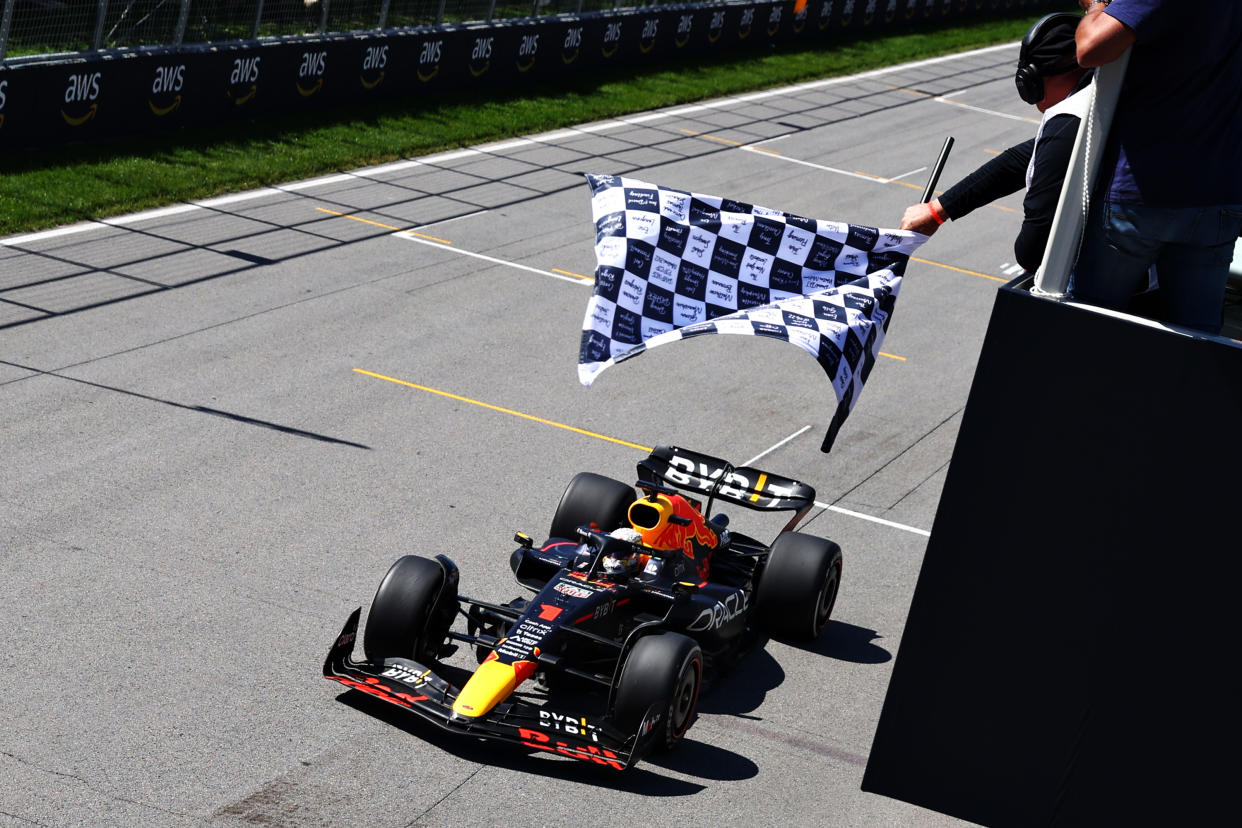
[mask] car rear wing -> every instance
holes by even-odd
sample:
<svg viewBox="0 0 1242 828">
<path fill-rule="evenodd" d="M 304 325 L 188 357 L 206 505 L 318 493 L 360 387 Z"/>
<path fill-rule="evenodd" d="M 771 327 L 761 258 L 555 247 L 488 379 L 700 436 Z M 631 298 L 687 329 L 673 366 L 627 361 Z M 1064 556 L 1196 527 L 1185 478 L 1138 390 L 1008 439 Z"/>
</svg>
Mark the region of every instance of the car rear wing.
<svg viewBox="0 0 1242 828">
<path fill-rule="evenodd" d="M 785 528 L 789 531 L 798 524 L 815 503 L 815 490 L 810 485 L 748 466 L 736 467 L 724 460 L 676 446 L 656 446 L 650 455 L 637 464 L 639 483 L 661 484 L 708 497 L 708 510 L 711 499 L 717 498 L 748 508 L 761 511 L 792 511 L 797 512 Z"/>
</svg>

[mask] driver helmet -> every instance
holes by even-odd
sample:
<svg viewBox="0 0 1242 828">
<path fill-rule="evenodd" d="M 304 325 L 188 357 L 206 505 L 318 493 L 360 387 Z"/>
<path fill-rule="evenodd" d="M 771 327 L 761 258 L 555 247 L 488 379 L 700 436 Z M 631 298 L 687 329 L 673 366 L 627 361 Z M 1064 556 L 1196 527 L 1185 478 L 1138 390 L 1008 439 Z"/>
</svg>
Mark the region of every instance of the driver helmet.
<svg viewBox="0 0 1242 828">
<path fill-rule="evenodd" d="M 622 527 L 610 532 L 611 537 L 627 541 L 627 545 L 622 546 L 617 549 L 617 554 L 606 554 L 601 562 L 605 574 L 616 575 L 630 573 L 636 570 L 639 562 L 639 555 L 635 544 L 639 544 L 643 541 L 640 533 L 630 527 Z"/>
</svg>

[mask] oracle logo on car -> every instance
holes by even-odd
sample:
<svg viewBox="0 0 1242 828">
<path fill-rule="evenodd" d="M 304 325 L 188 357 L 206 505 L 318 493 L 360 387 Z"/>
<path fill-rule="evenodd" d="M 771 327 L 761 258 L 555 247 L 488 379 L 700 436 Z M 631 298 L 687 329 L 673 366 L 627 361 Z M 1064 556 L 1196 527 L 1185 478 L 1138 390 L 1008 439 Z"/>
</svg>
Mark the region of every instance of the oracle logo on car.
<svg viewBox="0 0 1242 828">
<path fill-rule="evenodd" d="M 696 619 L 686 627 L 691 631 L 703 631 L 719 629 L 746 611 L 748 602 L 745 593 L 739 591 L 728 595 L 723 601 L 717 601 L 713 607 L 704 609 Z"/>
</svg>

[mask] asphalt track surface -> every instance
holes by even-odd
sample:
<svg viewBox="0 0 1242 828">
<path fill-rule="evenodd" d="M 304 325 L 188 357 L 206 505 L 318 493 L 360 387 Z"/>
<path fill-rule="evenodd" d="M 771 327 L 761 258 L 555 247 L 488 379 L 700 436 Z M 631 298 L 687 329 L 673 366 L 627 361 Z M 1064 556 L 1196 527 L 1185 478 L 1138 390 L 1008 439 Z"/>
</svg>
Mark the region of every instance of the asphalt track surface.
<svg viewBox="0 0 1242 828">
<path fill-rule="evenodd" d="M 576 381 L 576 354 L 595 259 L 585 172 L 615 173 L 822 218 L 891 227 L 919 196 L 945 135 L 956 137 L 942 186 L 1034 131 L 1037 114 L 1014 95 L 1011 46 L 597 124 L 133 216 L 0 241 L 0 426 L 3 437 L 2 719 L 0 753 L 0 825 L 568 825 L 625 819 L 641 824 L 948 825 L 953 819 L 858 789 L 997 286 L 1013 275 L 1011 242 L 1021 218 L 1017 195 L 947 227 L 919 250 L 907 274 L 881 360 L 830 455 L 818 451 L 834 402 L 818 364 L 792 345 L 746 337 L 704 337 L 668 346 L 607 370 L 589 390 Z M 321 660 L 351 609 L 367 606 L 384 571 L 399 555 L 447 553 L 461 566 L 463 593 L 500 601 L 522 594 L 507 568 L 515 529 L 542 536 L 569 477 L 585 469 L 632 481 L 635 463 L 655 444 L 678 444 L 811 483 L 820 502 L 802 528 L 840 542 L 846 558 L 842 591 L 826 636 L 810 648 L 770 640 L 700 700 L 700 716 L 679 750 L 621 774 L 585 763 L 452 737 L 320 678 Z M 743 512 L 734 525 L 771 538 L 780 526 Z"/>
</svg>

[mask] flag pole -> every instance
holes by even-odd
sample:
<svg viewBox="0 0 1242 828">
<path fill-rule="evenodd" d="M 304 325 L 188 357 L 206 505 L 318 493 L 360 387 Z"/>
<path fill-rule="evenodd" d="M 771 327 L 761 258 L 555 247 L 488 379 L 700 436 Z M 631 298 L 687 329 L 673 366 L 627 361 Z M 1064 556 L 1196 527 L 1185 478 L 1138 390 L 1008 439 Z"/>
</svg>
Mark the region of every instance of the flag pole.
<svg viewBox="0 0 1242 828">
<path fill-rule="evenodd" d="M 933 196 L 935 186 L 942 172 L 949 153 L 954 143 L 954 137 L 948 136 L 945 140 L 921 199 L 921 203 L 928 203 Z"/>
</svg>

